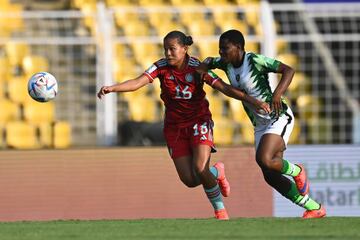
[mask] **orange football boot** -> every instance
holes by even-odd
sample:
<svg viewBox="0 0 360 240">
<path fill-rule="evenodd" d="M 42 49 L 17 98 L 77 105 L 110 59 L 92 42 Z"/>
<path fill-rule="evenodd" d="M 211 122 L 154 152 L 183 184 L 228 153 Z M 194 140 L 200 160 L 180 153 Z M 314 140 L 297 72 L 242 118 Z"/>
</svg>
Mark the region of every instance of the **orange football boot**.
<svg viewBox="0 0 360 240">
<path fill-rule="evenodd" d="M 227 212 L 225 208 L 223 209 L 215 210 L 215 218 L 219 220 L 229 220 L 229 217 Z"/>
<path fill-rule="evenodd" d="M 304 219 L 313 218 L 321 218 L 326 216 L 326 212 L 325 208 L 321 205 L 320 204 L 320 208 L 315 210 L 308 210 L 304 212 L 303 217 Z"/>
<path fill-rule="evenodd" d="M 296 165 L 300 167 L 300 172 L 297 176 L 293 177 L 294 180 L 298 190 L 301 195 L 304 196 L 308 194 L 309 190 L 309 183 L 306 174 L 305 168 L 301 165 Z"/>
<path fill-rule="evenodd" d="M 217 179 L 221 192 L 224 197 L 228 197 L 230 194 L 230 186 L 229 182 L 226 178 L 225 173 L 224 163 L 220 162 L 216 162 L 214 166 L 217 170 L 218 171 L 218 175 Z"/>
</svg>

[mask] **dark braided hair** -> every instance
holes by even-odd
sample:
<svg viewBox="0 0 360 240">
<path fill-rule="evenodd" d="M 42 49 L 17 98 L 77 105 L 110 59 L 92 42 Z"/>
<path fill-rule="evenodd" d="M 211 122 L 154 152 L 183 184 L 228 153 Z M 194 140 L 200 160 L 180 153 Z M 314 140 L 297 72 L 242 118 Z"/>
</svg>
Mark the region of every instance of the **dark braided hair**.
<svg viewBox="0 0 360 240">
<path fill-rule="evenodd" d="M 177 39 L 179 44 L 183 46 L 189 46 L 193 44 L 193 41 L 191 36 L 186 36 L 183 32 L 179 31 L 171 31 L 164 37 L 164 41 L 168 39 Z"/>
<path fill-rule="evenodd" d="M 220 41 L 225 39 L 232 43 L 233 44 L 238 44 L 244 49 L 245 44 L 245 40 L 243 35 L 240 31 L 233 29 L 231 30 L 229 30 L 221 34 L 220 39 Z"/>
</svg>

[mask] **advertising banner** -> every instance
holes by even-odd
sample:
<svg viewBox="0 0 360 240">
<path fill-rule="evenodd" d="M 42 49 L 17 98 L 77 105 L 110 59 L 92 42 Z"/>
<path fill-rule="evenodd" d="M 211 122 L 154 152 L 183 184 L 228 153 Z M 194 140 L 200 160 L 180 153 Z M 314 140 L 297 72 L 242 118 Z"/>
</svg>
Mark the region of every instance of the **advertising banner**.
<svg viewBox="0 0 360 240">
<path fill-rule="evenodd" d="M 304 165 L 307 171 L 308 177 L 310 184 L 310 197 L 316 200 L 325 206 L 328 216 L 360 216 L 360 146 L 354 145 L 333 145 L 313 146 L 309 145 L 307 146 L 289 146 L 285 153 L 284 158 L 293 163 L 300 163 Z M 274 216 L 281 217 L 295 217 L 302 216 L 304 209 L 294 204 L 273 190 L 274 206 Z"/>
</svg>

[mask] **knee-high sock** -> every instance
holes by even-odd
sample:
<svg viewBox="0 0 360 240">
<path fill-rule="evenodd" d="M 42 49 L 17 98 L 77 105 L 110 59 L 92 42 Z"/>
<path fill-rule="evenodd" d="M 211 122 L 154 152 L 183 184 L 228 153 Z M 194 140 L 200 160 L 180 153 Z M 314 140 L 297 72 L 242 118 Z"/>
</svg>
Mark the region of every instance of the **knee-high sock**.
<svg viewBox="0 0 360 240">
<path fill-rule="evenodd" d="M 217 185 L 212 188 L 208 189 L 204 189 L 207 196 L 210 202 L 216 211 L 217 210 L 226 208 L 224 206 L 224 204 L 222 198 L 222 197 L 219 186 L 220 185 L 216 184 Z"/>
<path fill-rule="evenodd" d="M 264 178 L 267 183 L 275 189 L 282 195 L 287 198 L 294 203 L 308 210 L 320 209 L 320 205 L 315 201 L 308 196 L 309 195 L 302 196 L 297 189 L 296 185 L 290 180 L 281 174 L 281 173 L 269 170 L 263 170 Z"/>
</svg>

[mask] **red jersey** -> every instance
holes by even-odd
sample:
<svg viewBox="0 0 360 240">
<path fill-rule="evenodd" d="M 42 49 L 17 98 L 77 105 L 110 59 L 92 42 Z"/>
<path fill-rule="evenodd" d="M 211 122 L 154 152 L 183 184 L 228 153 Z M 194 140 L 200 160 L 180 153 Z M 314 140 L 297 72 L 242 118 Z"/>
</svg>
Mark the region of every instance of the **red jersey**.
<svg viewBox="0 0 360 240">
<path fill-rule="evenodd" d="M 148 69 L 143 73 L 149 78 L 151 82 L 157 77 L 160 80 L 161 92 L 160 96 L 165 105 L 165 126 L 186 127 L 196 120 L 204 118 L 211 118 L 211 114 L 209 108 L 209 104 L 205 97 L 206 94 L 203 88 L 203 84 L 206 83 L 212 86 L 216 81 L 221 80 L 215 75 L 205 74 L 201 75 L 196 72 L 196 68 L 201 63 L 198 59 L 188 56 L 188 62 L 186 67 L 180 71 L 169 65 L 164 57 L 156 62 Z"/>
</svg>

